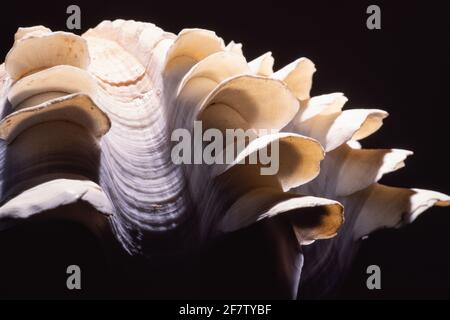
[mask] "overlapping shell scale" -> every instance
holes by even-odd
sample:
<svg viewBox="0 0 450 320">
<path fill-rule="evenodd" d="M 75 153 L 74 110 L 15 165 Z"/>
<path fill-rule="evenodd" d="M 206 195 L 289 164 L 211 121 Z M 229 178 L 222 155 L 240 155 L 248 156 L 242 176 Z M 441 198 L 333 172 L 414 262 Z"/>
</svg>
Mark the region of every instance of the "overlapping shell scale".
<svg viewBox="0 0 450 320">
<path fill-rule="evenodd" d="M 267 146 L 270 141 L 277 140 L 281 141 L 281 169 L 278 175 L 263 179 L 256 174 L 261 165 L 242 166 L 236 161 L 229 165 L 175 165 L 171 158 L 172 143 L 170 139 L 171 132 L 178 127 L 192 130 L 194 120 L 201 120 L 206 128 L 274 129 L 279 131 L 289 123 L 298 111 L 299 104 L 295 96 L 282 81 L 263 76 L 265 67 L 258 67 L 262 72 L 253 72 L 242 54 L 241 45 L 232 43 L 227 46 L 213 32 L 199 29 L 184 30 L 176 37 L 150 24 L 117 20 L 112 22 L 104 22 L 81 37 L 40 27 L 21 29 L 17 32 L 15 45 L 6 61 L 6 69 L 14 83 L 8 93 L 9 100 L 18 111 L 6 116 L 1 127 L 4 140 L 14 145 L 14 138 L 23 134 L 36 124 L 53 122 L 61 117 L 66 121 L 85 126 L 96 138 L 99 147 L 97 176 L 85 177 L 99 184 L 110 204 L 111 222 L 117 236 L 128 251 L 142 253 L 146 233 L 157 233 L 182 227 L 186 220 L 193 219 L 200 222 L 191 232 L 199 232 L 201 238 L 222 232 L 241 228 L 264 217 L 275 205 L 277 213 L 283 212 L 283 203 L 290 203 L 284 211 L 293 211 L 303 204 L 290 198 L 300 198 L 295 194 L 285 195 L 285 191 L 312 179 L 317 175 L 324 151 L 315 140 L 292 133 L 283 133 L 257 137 L 238 157 L 245 158 Z M 239 204 L 253 203 L 258 190 L 263 194 L 274 194 L 273 201 L 260 206 L 240 223 L 234 216 Z M 339 210 L 329 211 L 341 218 L 341 206 L 335 202 L 318 200 L 307 201 L 306 206 L 335 206 Z M 42 59 L 32 59 L 27 49 L 22 65 L 20 50 L 41 45 L 43 55 Z M 79 53 L 76 59 L 62 51 L 67 40 L 84 49 L 67 52 Z M 83 119 L 85 104 L 89 110 L 97 110 L 99 115 Z M 252 177 L 248 186 L 239 182 L 238 174 Z M 35 214 L 49 208 L 43 206 L 29 214 Z M 302 158 L 302 166 L 291 159 Z M 66 99 L 75 106 L 67 106 Z M 226 225 L 232 218 L 233 226 Z M 61 49 L 49 49 L 59 45 Z M 81 113 L 70 113 L 72 109 Z M 340 223 L 335 223 L 336 230 Z"/>
<path fill-rule="evenodd" d="M 292 133 L 276 133 L 258 137 L 257 129 L 272 129 L 278 132 L 289 123 L 298 111 L 299 102 L 283 81 L 255 74 L 240 52 L 232 49 L 234 44 L 225 47 L 223 41 L 210 31 L 194 29 L 182 31 L 169 50 L 167 57 L 165 75 L 170 88 L 176 88 L 177 95 L 169 97 L 175 100 L 173 129 L 180 128 L 192 129 L 194 120 L 201 120 L 205 129 L 216 128 L 223 132 L 227 129 L 255 129 L 255 139 L 236 157 L 234 162 L 228 165 L 193 165 L 185 166 L 185 172 L 195 208 L 200 220 L 200 234 L 210 233 L 214 234 L 214 229 L 220 226 L 220 231 L 229 231 L 236 230 L 267 216 L 270 210 L 277 206 L 278 213 L 293 211 L 307 205 L 297 202 L 297 206 L 293 206 L 289 198 L 301 198 L 294 194 L 289 196 L 285 192 L 293 186 L 297 186 L 314 178 L 319 170 L 319 164 L 323 157 L 323 150 L 315 140 Z M 270 177 L 262 177 L 259 173 L 260 165 L 238 165 L 241 160 L 266 147 L 271 140 L 280 140 L 280 169 L 277 175 Z M 322 199 L 315 199 L 315 203 L 309 206 L 336 206 L 338 210 L 332 211 L 340 222 L 342 210 L 338 203 L 321 203 Z M 267 194 L 274 194 L 272 201 L 267 201 Z M 195 45 L 201 40 L 208 44 L 204 46 Z M 252 213 L 246 210 L 246 206 L 253 207 Z M 303 166 L 298 162 L 291 159 L 302 160 Z M 336 230 L 341 223 L 335 223 Z"/>
<path fill-rule="evenodd" d="M 397 149 L 363 149 L 359 141 L 376 132 L 381 126 L 388 113 L 378 109 L 342 109 L 348 99 L 341 93 L 333 93 L 314 97 L 305 100 L 299 113 L 288 127 L 290 131 L 298 132 L 317 139 L 323 146 L 327 153 L 321 165 L 321 171 L 317 178 L 309 183 L 294 189 L 298 192 L 311 195 L 333 199 L 340 202 L 345 208 L 345 222 L 336 237 L 325 242 L 317 243 L 304 249 L 305 263 L 302 273 L 301 288 L 308 289 L 303 291 L 308 298 L 325 297 L 335 289 L 343 279 L 350 266 L 361 239 L 377 229 L 388 227 L 397 227 L 413 221 L 418 215 L 434 205 L 447 206 L 450 199 L 447 195 L 437 192 L 425 190 L 389 187 L 377 183 L 385 174 L 404 168 L 406 158 L 412 155 L 412 151 Z"/>
<path fill-rule="evenodd" d="M 14 46 L 8 55 L 0 74 L 4 118 L 0 124 L 0 136 L 5 142 L 1 149 L 3 202 L 0 212 L 1 219 L 22 219 L 59 207 L 83 201 L 111 217 L 106 220 L 125 249 L 132 253 L 150 255 L 159 247 L 153 240 L 177 234 L 199 241 L 179 241 L 171 250 L 181 251 L 221 234 L 244 228 L 258 221 L 282 215 L 290 222 L 300 244 L 309 244 L 319 239 L 335 238 L 312 245 L 306 253 L 304 278 L 307 282 L 337 266 L 333 261 L 351 256 L 354 251 L 354 241 L 378 228 L 395 226 L 411 221 L 430 205 L 449 205 L 450 197 L 436 192 L 393 188 L 377 184 L 382 176 L 403 166 L 409 151 L 394 149 L 376 150 L 362 149 L 358 141 L 377 131 L 388 113 L 377 109 L 343 109 L 347 99 L 341 92 L 314 97 L 310 95 L 315 66 L 311 59 L 301 58 L 273 73 L 274 59 L 270 52 L 248 62 L 243 54 L 242 45 L 232 42 L 227 45 L 214 32 L 201 29 L 185 29 L 176 36 L 148 23 L 116 20 L 103 22 L 80 37 L 66 32 L 52 32 L 45 27 L 22 28 L 16 33 Z M 183 128 L 195 136 L 196 121 L 202 121 L 201 134 L 208 129 L 216 129 L 223 133 L 228 129 L 249 130 L 252 134 L 247 144 L 230 162 L 178 164 L 173 161 L 174 143 L 172 137 L 174 130 Z M 262 163 L 242 163 L 259 152 L 269 150 L 273 141 L 279 142 L 279 170 L 273 175 L 261 175 Z M 55 158 L 41 158 L 40 147 L 55 150 Z M 384 210 L 377 210 L 380 200 L 392 204 Z M 44 145 L 48 136 L 53 136 L 51 146 Z M 224 155 L 222 151 L 215 154 L 217 160 Z M 343 224 L 343 207 L 347 222 Z M 160 250 L 169 250 L 162 244 Z"/>
<path fill-rule="evenodd" d="M 0 138 L 5 141 L 1 146 L 2 173 L 1 177 L 2 193 L 2 205 L 0 209 L 0 215 L 8 226 L 18 219 L 26 219 L 39 213 L 70 205 L 79 206 L 83 203 L 89 203 L 95 210 L 107 216 L 113 212 L 110 202 L 97 183 L 97 160 L 100 150 L 97 140 L 109 130 L 110 124 L 109 117 L 95 104 L 92 94 L 94 83 L 85 69 L 90 64 L 86 41 L 72 34 L 63 32 L 52 32 L 47 28 L 39 27 L 21 28 L 16 32 L 14 45 L 8 54 L 2 71 L 5 79 L 2 92 L 2 113 L 4 117 L 0 123 Z M 92 230 L 97 231 L 99 224 L 105 225 L 107 218 L 89 217 L 93 210 L 85 210 L 78 219 L 86 222 Z M 62 215 L 72 219 L 74 210 L 60 210 Z"/>
</svg>

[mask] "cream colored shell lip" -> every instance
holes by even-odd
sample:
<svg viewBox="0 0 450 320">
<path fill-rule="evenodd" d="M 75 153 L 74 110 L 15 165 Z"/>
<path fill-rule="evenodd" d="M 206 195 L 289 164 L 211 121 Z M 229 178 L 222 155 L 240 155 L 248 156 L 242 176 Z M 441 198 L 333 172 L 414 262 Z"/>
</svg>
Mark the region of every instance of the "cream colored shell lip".
<svg viewBox="0 0 450 320">
<path fill-rule="evenodd" d="M 80 93 L 75 93 L 48 101 L 36 106 L 23 109 L 14 112 L 5 118 L 0 123 L 0 138 L 9 143 L 13 141 L 15 137 L 28 128 L 36 124 L 49 121 L 62 120 L 72 122 L 81 125 L 91 132 L 96 137 L 101 137 L 107 133 L 111 125 L 109 118 L 93 101 L 88 95 Z"/>
<path fill-rule="evenodd" d="M 25 33 L 15 41 L 13 47 L 8 53 L 5 59 L 5 68 L 11 78 L 16 81 L 26 75 L 43 69 L 59 65 L 71 65 L 82 69 L 86 69 L 90 62 L 89 52 L 86 40 L 81 37 L 71 33 L 63 32 L 32 32 L 28 34 Z"/>
<path fill-rule="evenodd" d="M 219 176 L 225 172 L 241 164 L 245 163 L 246 159 L 252 155 L 269 146 L 276 140 L 279 144 L 279 170 L 277 174 L 282 190 L 287 191 L 301 184 L 304 184 L 314 179 L 320 173 L 320 163 L 323 159 L 325 154 L 323 149 L 317 141 L 311 138 L 291 133 L 278 133 L 272 134 L 264 135 L 250 142 L 246 148 L 240 153 L 237 156 L 231 164 L 215 167 L 212 173 L 215 176 Z M 217 156 L 223 158 L 222 153 Z M 296 160 L 301 159 L 301 161 Z"/>
<path fill-rule="evenodd" d="M 450 197 L 442 193 L 428 190 L 418 189 L 411 189 L 392 187 L 375 183 L 369 187 L 351 196 L 350 199 L 355 203 L 363 200 L 363 204 L 359 209 L 358 215 L 354 227 L 353 236 L 356 241 L 376 230 L 388 227 L 393 228 L 397 228 L 407 223 L 411 223 L 423 212 L 433 206 L 450 206 Z M 347 203 L 351 206 L 350 202 L 347 199 Z M 388 202 L 389 206 L 385 206 Z"/>
<path fill-rule="evenodd" d="M 341 93 L 332 93 L 313 97 L 304 101 L 298 113 L 287 129 L 317 139 L 323 146 L 326 151 L 329 152 L 337 148 L 351 139 L 354 141 L 362 139 L 376 132 L 381 126 L 388 113 L 379 109 L 350 109 L 342 111 L 344 105 L 348 99 Z"/>
<path fill-rule="evenodd" d="M 191 69 L 183 78 L 179 84 L 176 96 L 179 96 L 183 89 L 188 85 L 191 80 L 198 78 L 205 78 L 211 80 L 217 85 L 225 79 L 240 74 L 248 73 L 249 69 L 244 57 L 232 52 L 228 52 L 220 51 L 221 52 L 214 53 L 202 60 L 193 67 Z"/>
<path fill-rule="evenodd" d="M 283 215 L 290 216 L 291 221 L 296 221 L 293 226 L 298 237 L 300 244 L 310 243 L 316 240 L 329 238 L 334 236 L 342 224 L 344 219 L 343 212 L 343 207 L 339 202 L 327 199 L 301 195 L 293 193 L 287 193 L 271 188 L 260 188 L 251 191 L 243 196 L 233 204 L 226 213 L 219 224 L 219 228 L 225 232 L 234 231 L 266 218 L 270 218 L 279 215 Z M 313 209 L 323 217 L 314 224 L 302 222 L 302 215 L 305 216 L 309 214 L 305 209 Z"/>
<path fill-rule="evenodd" d="M 283 80 L 292 91 L 298 99 L 302 101 L 308 99 L 310 96 L 310 92 L 312 85 L 312 81 L 313 75 L 316 71 L 315 65 L 312 61 L 307 58 L 299 58 L 299 59 L 289 64 L 283 68 L 275 72 L 272 76 L 273 78 Z"/>
<path fill-rule="evenodd" d="M 313 97 L 307 100 L 305 104 L 301 108 L 296 118 L 297 121 L 303 122 L 312 118 L 318 115 L 324 115 L 333 114 L 342 111 L 343 107 L 348 100 L 343 93 L 337 92 L 336 93 L 326 94 L 318 96 Z"/>
<path fill-rule="evenodd" d="M 25 218 L 37 211 L 43 211 L 52 209 L 58 206 L 75 202 L 79 200 L 89 201 L 102 213 L 106 215 L 113 215 L 113 210 L 110 202 L 96 183 L 74 176 L 73 177 L 56 179 L 45 182 L 33 187 L 10 199 L 0 209 L 0 217 L 6 215 L 10 218 Z M 55 196 L 57 194 L 61 194 L 61 197 Z"/>
<path fill-rule="evenodd" d="M 19 27 L 14 36 L 14 40 L 17 41 L 25 37 L 26 36 L 47 34 L 53 32 L 48 28 L 41 25 L 37 25 L 39 26 L 25 27 Z"/>
<path fill-rule="evenodd" d="M 226 46 L 225 50 L 235 53 L 239 55 L 243 56 L 242 45 L 241 43 L 236 43 L 233 41 L 232 41 Z"/>
<path fill-rule="evenodd" d="M 183 29 L 179 34 L 177 38 L 169 50 L 166 57 L 166 69 L 176 58 L 186 58 L 192 61 L 199 61 L 211 54 L 216 52 L 223 51 L 225 47 L 223 40 L 216 35 L 215 32 L 207 30 L 194 28 L 192 29 Z"/>
<path fill-rule="evenodd" d="M 268 52 L 256 58 L 248 63 L 249 66 L 253 73 L 253 74 L 262 76 L 266 76 L 268 77 L 272 75 L 273 73 L 274 59 L 271 52 Z"/>
<path fill-rule="evenodd" d="M 225 45 L 223 39 L 219 38 L 214 32 L 202 29 L 184 29 L 179 34 L 169 49 L 166 56 L 164 72 L 167 74 L 172 74 L 175 78 L 180 77 L 190 69 L 193 65 L 212 54 L 218 52 L 225 50 Z"/>
<path fill-rule="evenodd" d="M 9 222 L 2 221 L 0 225 L 0 230 L 9 228 L 19 221 L 24 220 L 66 205 L 71 205 L 82 202 L 86 203 L 95 208 L 97 214 L 86 217 L 82 214 L 76 213 L 74 217 L 67 217 L 79 221 L 84 221 L 89 228 L 94 229 L 98 227 L 100 213 L 106 217 L 112 216 L 114 212 L 112 205 L 100 186 L 93 182 L 73 177 L 56 179 L 40 184 L 29 189 L 10 199 L 0 207 L 0 219 L 10 219 Z M 93 230 L 95 235 L 100 230 Z"/>
<path fill-rule="evenodd" d="M 251 75 L 239 75 L 221 82 L 201 103 L 198 119 L 205 121 L 214 123 L 222 119 L 205 119 L 204 114 L 212 107 L 224 107 L 229 108 L 236 113 L 247 123 L 249 128 L 260 129 L 266 129 L 280 130 L 290 122 L 297 112 L 299 108 L 298 101 L 286 85 L 281 81 L 264 77 Z M 280 108 L 284 112 L 279 112 Z"/>
<path fill-rule="evenodd" d="M 93 94 L 96 83 L 90 74 L 86 71 L 79 68 L 67 65 L 59 65 L 32 74 L 25 77 L 14 83 L 8 93 L 8 99 L 12 105 L 14 107 L 32 96 L 46 92 L 53 92 L 78 93 Z"/>
</svg>

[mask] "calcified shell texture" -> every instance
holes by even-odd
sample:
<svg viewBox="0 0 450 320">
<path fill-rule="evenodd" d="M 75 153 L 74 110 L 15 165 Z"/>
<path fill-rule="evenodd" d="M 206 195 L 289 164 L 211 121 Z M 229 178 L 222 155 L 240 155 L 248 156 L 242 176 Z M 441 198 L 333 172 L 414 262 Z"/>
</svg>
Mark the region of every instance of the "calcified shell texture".
<svg viewBox="0 0 450 320">
<path fill-rule="evenodd" d="M 185 255 L 214 237 L 278 216 L 285 216 L 305 254 L 300 286 L 313 282 L 321 293 L 331 290 L 345 274 L 360 238 L 381 227 L 397 227 L 412 221 L 431 205 L 450 205 L 450 197 L 437 192 L 384 186 L 377 183 L 383 175 L 401 168 L 410 151 L 394 149 L 363 149 L 358 141 L 378 131 L 387 112 L 376 109 L 342 109 L 347 99 L 341 92 L 309 97 L 315 66 L 311 60 L 302 57 L 274 73 L 271 52 L 249 62 L 243 54 L 241 45 L 231 42 L 227 45 L 214 32 L 200 29 L 184 29 L 177 35 L 164 31 L 152 24 L 132 21 L 117 20 L 104 22 L 80 36 L 65 32 L 54 32 L 42 26 L 18 29 L 13 46 L 0 70 L 2 117 L 0 125 L 2 202 L 0 210 L 0 228 L 5 229 L 25 220 L 55 215 L 82 222 L 101 238 L 112 236 L 128 254 L 152 257 L 164 255 Z M 194 120 L 202 120 L 203 128 L 255 130 L 254 137 L 230 164 L 175 164 L 171 156 L 174 144 L 170 137 L 176 128 L 194 131 Z M 262 163 L 242 164 L 244 160 L 269 147 L 273 141 L 279 142 L 279 169 L 276 175 L 261 176 Z M 301 262 L 290 276 L 296 289 L 300 276 Z M 270 133 L 261 134 L 259 129 L 271 129 Z"/>
</svg>

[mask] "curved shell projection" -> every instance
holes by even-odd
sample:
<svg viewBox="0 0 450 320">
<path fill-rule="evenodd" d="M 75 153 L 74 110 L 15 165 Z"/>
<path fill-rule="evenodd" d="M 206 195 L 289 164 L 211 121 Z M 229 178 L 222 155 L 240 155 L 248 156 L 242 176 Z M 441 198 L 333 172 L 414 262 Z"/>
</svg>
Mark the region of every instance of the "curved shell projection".
<svg viewBox="0 0 450 320">
<path fill-rule="evenodd" d="M 104 22 L 80 36 L 65 32 L 54 32 L 44 27 L 18 28 L 13 46 L 0 69 L 2 117 L 0 124 L 0 137 L 3 141 L 0 148 L 2 200 L 0 210 L 0 229 L 8 228 L 23 220 L 44 218 L 50 210 L 59 217 L 80 221 L 101 238 L 113 235 L 128 253 L 147 256 L 186 253 L 222 234 L 242 229 L 252 224 L 282 216 L 288 221 L 299 245 L 306 245 L 302 281 L 316 281 L 323 290 L 331 289 L 349 266 L 358 239 L 381 227 L 396 227 L 412 221 L 431 205 L 450 205 L 450 198 L 438 192 L 390 187 L 377 184 L 383 175 L 401 168 L 411 151 L 392 149 L 363 149 L 358 141 L 379 130 L 387 113 L 377 109 L 343 109 L 347 99 L 341 92 L 310 97 L 315 64 L 307 58 L 301 58 L 273 73 L 274 60 L 270 52 L 250 61 L 242 54 L 242 45 L 231 42 L 227 45 L 214 32 L 201 29 L 186 29 L 175 35 L 148 23 L 118 20 Z M 195 136 L 197 123 L 201 123 L 200 134 L 211 128 L 225 135 L 228 129 L 241 130 L 252 133 L 244 147 L 225 162 L 175 163 L 173 156 L 176 147 L 172 134 L 181 128 Z M 253 163 L 247 160 L 263 151 L 274 152 L 273 143 L 278 146 L 278 170 L 272 175 L 260 174 L 267 165 L 259 159 Z M 69 207 L 89 204 L 93 210 L 78 214 Z M 297 294 L 299 273 L 292 277 L 292 296 Z M 224 148 L 213 154 L 216 160 L 223 156 Z M 166 246 L 167 239 L 177 239 L 174 246 Z M 200 152 L 208 147 L 200 144 Z"/>
</svg>

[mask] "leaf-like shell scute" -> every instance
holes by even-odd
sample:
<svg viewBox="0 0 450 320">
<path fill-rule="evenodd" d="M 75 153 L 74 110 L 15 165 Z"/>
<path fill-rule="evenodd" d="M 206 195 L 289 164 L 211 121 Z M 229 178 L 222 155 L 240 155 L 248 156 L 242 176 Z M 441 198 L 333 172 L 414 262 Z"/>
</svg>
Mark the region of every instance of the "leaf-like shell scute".
<svg viewBox="0 0 450 320">
<path fill-rule="evenodd" d="M 13 107 L 32 96 L 42 93 L 47 92 L 82 93 L 90 95 L 94 94 L 96 83 L 90 74 L 84 70 L 68 65 L 60 65 L 37 72 L 25 77 L 14 83 L 8 93 L 8 99 L 13 106 Z"/>
<path fill-rule="evenodd" d="M 9 115 L 0 122 L 0 138 L 7 141 L 8 143 L 12 142 L 17 135 L 31 126 L 44 122 L 51 121 L 63 120 L 79 124 L 89 130 L 95 137 L 101 137 L 107 133 L 111 125 L 108 117 L 93 101 L 90 97 L 84 94 L 72 94 L 57 98 L 39 105 L 19 110 Z"/>
<path fill-rule="evenodd" d="M 285 215 L 292 223 L 300 244 L 309 243 L 315 240 L 329 238 L 335 235 L 343 222 L 343 206 L 336 201 L 326 199 L 307 196 L 303 196 L 293 193 L 283 193 L 278 190 L 269 188 L 260 188 L 252 191 L 241 197 L 226 213 L 220 223 L 221 229 L 226 232 L 233 231 L 242 228 L 260 220 L 273 217 L 280 215 Z"/>
<path fill-rule="evenodd" d="M 245 130 L 251 128 L 280 130 L 285 126 L 293 119 L 299 108 L 298 101 L 289 89 L 280 81 L 262 77 L 247 75 L 235 77 L 221 83 L 202 103 L 201 111 L 198 118 L 204 122 L 206 127 L 218 128 L 219 130 L 241 128 Z"/>
<path fill-rule="evenodd" d="M 63 32 L 50 32 L 37 34 L 32 32 L 16 40 L 12 48 L 7 55 L 5 60 L 6 70 L 9 75 L 13 80 L 17 80 L 26 75 L 43 69 L 59 65 L 69 65 L 83 69 L 88 67 L 90 60 L 88 47 L 85 39 L 71 33 Z M 39 55 L 35 54 L 39 51 Z"/>
</svg>

